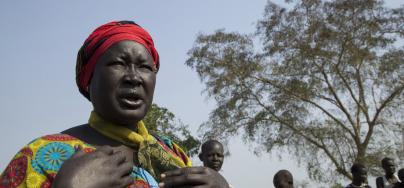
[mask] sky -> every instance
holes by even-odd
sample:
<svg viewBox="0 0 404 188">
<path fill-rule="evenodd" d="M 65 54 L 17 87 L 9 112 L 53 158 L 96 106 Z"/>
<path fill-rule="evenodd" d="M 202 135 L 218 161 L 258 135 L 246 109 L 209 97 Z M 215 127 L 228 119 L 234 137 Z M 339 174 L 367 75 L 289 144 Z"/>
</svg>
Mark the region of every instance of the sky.
<svg viewBox="0 0 404 188">
<path fill-rule="evenodd" d="M 157 76 L 157 83 L 153 101 L 161 106 L 166 107 L 185 123 L 189 125 L 194 135 L 201 123 L 207 120 L 210 112 L 216 104 L 202 92 L 204 88 L 196 73 L 184 64 L 187 57 L 188 50 L 192 48 L 197 35 L 201 33 L 208 34 L 225 27 L 226 31 L 236 31 L 242 33 L 254 33 L 257 20 L 262 17 L 267 0 L 206 0 L 202 1 L 184 0 L 159 1 L 155 0 L 123 0 L 119 1 L 99 0 L 82 1 L 78 0 L 63 1 L 45 0 L 26 1 L 18 0 L 2 0 L 0 4 L 0 84 L 1 88 L 0 99 L 0 172 L 4 169 L 15 153 L 30 141 L 43 135 L 57 133 L 74 126 L 86 123 L 92 108 L 91 104 L 79 93 L 75 83 L 75 65 L 77 52 L 85 39 L 97 26 L 113 20 L 133 20 L 151 33 L 160 56 L 161 67 Z M 231 138 L 229 147 L 231 155 L 226 158 L 221 172 L 234 188 L 257 187 L 273 187 L 272 178 L 279 169 L 289 169 L 297 182 L 307 179 L 304 166 L 298 166 L 295 159 L 285 153 L 281 161 L 277 155 L 264 154 L 260 156 L 255 156 L 248 144 L 244 144 L 239 137 Z M 390 6 L 401 5 L 400 0 L 391 0 L 386 3 Z M 194 165 L 201 165 L 200 161 L 194 159 Z"/>
</svg>

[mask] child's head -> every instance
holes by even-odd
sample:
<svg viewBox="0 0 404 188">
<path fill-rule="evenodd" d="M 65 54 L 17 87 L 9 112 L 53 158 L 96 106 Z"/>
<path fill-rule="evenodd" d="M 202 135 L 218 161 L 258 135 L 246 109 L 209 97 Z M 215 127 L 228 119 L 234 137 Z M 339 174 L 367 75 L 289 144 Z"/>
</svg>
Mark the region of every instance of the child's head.
<svg viewBox="0 0 404 188">
<path fill-rule="evenodd" d="M 215 140 L 209 140 L 202 144 L 201 153 L 199 154 L 199 158 L 203 163 L 205 167 L 208 167 L 217 171 L 221 169 L 224 159 L 224 151 L 223 146 L 219 141 Z"/>
<path fill-rule="evenodd" d="M 279 170 L 275 175 L 273 181 L 273 185 L 274 183 L 275 188 L 293 188 L 293 177 L 291 173 L 287 170 Z"/>
<path fill-rule="evenodd" d="M 390 174 L 394 174 L 396 170 L 394 160 L 392 158 L 386 157 L 384 158 L 383 158 L 381 162 L 382 164 L 382 168 L 384 169 L 385 173 L 389 175 Z"/>
<path fill-rule="evenodd" d="M 359 163 L 355 163 L 351 168 L 351 172 L 353 177 L 353 181 L 359 183 L 366 183 L 367 181 L 367 169 L 364 165 Z"/>
</svg>

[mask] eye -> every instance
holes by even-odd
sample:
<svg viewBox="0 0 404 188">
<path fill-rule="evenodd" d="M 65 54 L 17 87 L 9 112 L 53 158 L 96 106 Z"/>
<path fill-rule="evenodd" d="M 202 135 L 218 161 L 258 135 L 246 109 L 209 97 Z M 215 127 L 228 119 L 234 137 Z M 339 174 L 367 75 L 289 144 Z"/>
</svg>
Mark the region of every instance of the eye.
<svg viewBox="0 0 404 188">
<path fill-rule="evenodd" d="M 107 64 L 109 66 L 125 66 L 125 63 L 122 61 L 112 61 Z"/>
<path fill-rule="evenodd" d="M 155 71 L 154 68 L 155 70 L 154 66 L 147 64 L 141 64 L 139 67 L 139 69 L 146 71 Z"/>
</svg>

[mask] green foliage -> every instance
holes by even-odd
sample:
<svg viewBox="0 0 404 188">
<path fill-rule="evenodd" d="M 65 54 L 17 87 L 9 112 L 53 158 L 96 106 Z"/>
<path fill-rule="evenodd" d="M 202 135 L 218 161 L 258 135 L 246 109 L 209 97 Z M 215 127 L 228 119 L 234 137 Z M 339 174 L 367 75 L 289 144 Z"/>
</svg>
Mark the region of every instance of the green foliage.
<svg viewBox="0 0 404 188">
<path fill-rule="evenodd" d="M 277 148 L 288 149 L 300 162 L 305 162 L 310 178 L 322 182 L 336 181 L 341 175 L 350 178 L 349 168 L 355 162 L 362 162 L 368 165 L 372 175 L 380 173 L 379 162 L 384 155 L 396 156 L 401 147 L 400 126 L 404 123 L 401 115 L 404 111 L 403 104 L 404 74 L 404 47 L 398 42 L 404 37 L 404 7 L 393 9 L 384 7 L 382 1 L 372 0 L 336 0 L 328 1 L 314 0 L 288 1 L 294 3 L 294 8 L 286 9 L 270 2 L 266 5 L 264 17 L 258 22 L 256 35 L 243 34 L 218 30 L 211 34 L 200 34 L 188 54 L 187 65 L 196 71 L 204 84 L 208 96 L 216 99 L 217 107 L 211 112 L 210 119 L 202 124 L 200 128 L 206 137 L 213 137 L 225 139 L 243 130 L 245 139 L 259 144 L 258 150 L 270 152 Z M 262 51 L 258 51 L 253 41 L 262 41 Z"/>
<path fill-rule="evenodd" d="M 169 137 L 180 146 L 182 147 L 187 154 L 191 157 L 198 153 L 198 149 L 201 144 L 199 140 L 191 135 L 187 125 L 183 124 L 180 120 L 176 120 L 175 115 L 166 108 L 160 107 L 156 104 L 152 104 L 152 105 L 147 114 L 143 120 L 147 126 L 150 132 L 155 132 L 160 133 Z"/>
<path fill-rule="evenodd" d="M 332 184 L 331 188 L 344 188 L 344 186 L 342 184 L 338 183 L 333 185 Z"/>
</svg>

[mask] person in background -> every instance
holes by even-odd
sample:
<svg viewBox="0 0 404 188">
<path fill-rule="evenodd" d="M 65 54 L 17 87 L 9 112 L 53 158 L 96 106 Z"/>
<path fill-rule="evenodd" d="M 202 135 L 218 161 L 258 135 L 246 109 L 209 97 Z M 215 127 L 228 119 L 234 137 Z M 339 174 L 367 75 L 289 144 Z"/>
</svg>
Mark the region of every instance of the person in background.
<svg viewBox="0 0 404 188">
<path fill-rule="evenodd" d="M 203 166 L 208 167 L 216 171 L 220 171 L 223 163 L 224 161 L 224 151 L 223 146 L 219 141 L 215 140 L 209 140 L 205 142 L 204 142 L 201 147 L 201 152 L 198 156 L 201 161 L 203 162 Z"/>
<path fill-rule="evenodd" d="M 275 187 L 276 188 L 293 188 L 293 177 L 291 173 L 287 170 L 280 170 L 275 174 L 273 179 L 273 183 Z"/>
<path fill-rule="evenodd" d="M 222 143 L 216 140 L 209 140 L 205 142 L 204 142 L 201 147 L 201 152 L 198 156 L 201 161 L 203 162 L 203 166 L 206 167 L 210 168 L 218 172 L 220 171 L 224 161 L 224 149 Z M 229 184 L 229 188 L 233 188 L 233 186 Z"/>
<path fill-rule="evenodd" d="M 367 169 L 364 164 L 356 163 L 352 165 L 351 169 L 352 177 L 353 175 L 352 183 L 346 186 L 346 188 L 370 188 L 372 187 L 367 184 Z"/>
<path fill-rule="evenodd" d="M 384 157 L 381 162 L 383 170 L 384 170 L 385 174 L 386 175 L 376 178 L 376 187 L 379 188 L 392 188 L 394 184 L 399 182 L 399 180 L 397 176 L 395 174 L 396 169 L 395 164 L 393 159 L 388 157 Z"/>
</svg>

